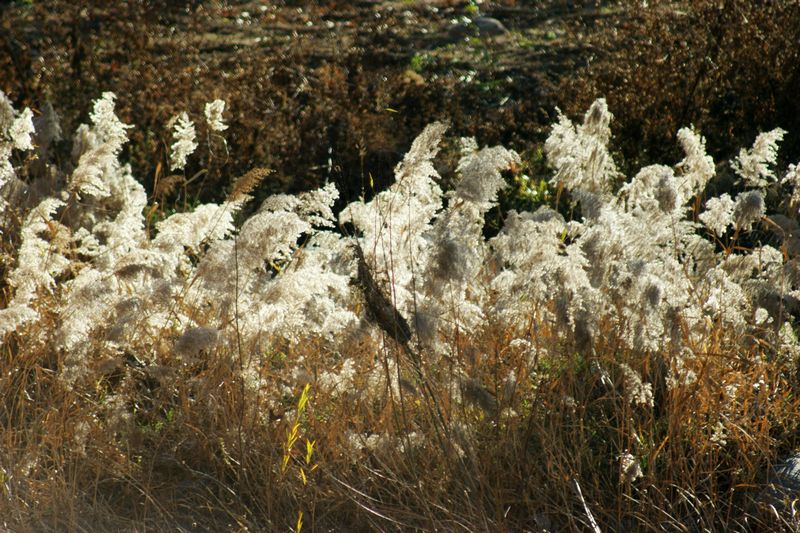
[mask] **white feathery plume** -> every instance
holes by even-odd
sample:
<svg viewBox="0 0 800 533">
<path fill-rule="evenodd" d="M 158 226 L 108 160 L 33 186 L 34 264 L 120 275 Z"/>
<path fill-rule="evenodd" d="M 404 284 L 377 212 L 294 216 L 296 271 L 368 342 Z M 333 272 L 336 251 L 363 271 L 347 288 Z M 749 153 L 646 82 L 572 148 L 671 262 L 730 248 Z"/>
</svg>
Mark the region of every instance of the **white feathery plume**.
<svg viewBox="0 0 800 533">
<path fill-rule="evenodd" d="M 33 150 L 31 136 L 34 131 L 31 110 L 27 108 L 18 114 L 14 111 L 10 101 L 3 91 L 0 91 L 0 191 L 9 182 L 17 176 L 10 161 L 12 150 Z M 0 218 L 5 213 L 6 199 L 0 197 Z M 0 227 L 0 234 L 4 233 Z"/>
<path fill-rule="evenodd" d="M 598 99 L 592 105 L 585 115 L 583 124 L 577 126 L 559 111 L 559 122 L 553 126 L 550 134 L 545 143 L 544 149 L 548 163 L 556 172 L 550 182 L 555 186 L 562 185 L 572 191 L 600 195 L 608 193 L 612 183 L 620 174 L 607 148 L 607 143 L 611 136 L 609 124 L 613 118 L 604 99 Z"/>
<path fill-rule="evenodd" d="M 779 127 L 768 132 L 764 132 L 758 135 L 751 149 L 742 148 L 732 166 L 735 171 L 744 181 L 747 186 L 759 188 L 766 187 L 768 183 L 776 180 L 775 173 L 769 167 L 777 162 L 778 144 L 787 132 Z"/>
<path fill-rule="evenodd" d="M 92 131 L 97 137 L 97 142 L 108 145 L 116 157 L 124 144 L 128 140 L 126 130 L 134 126 L 125 124 L 118 119 L 114 112 L 116 95 L 112 92 L 104 92 L 101 98 L 95 101 L 93 110 L 89 117 L 93 124 Z"/>
<path fill-rule="evenodd" d="M 220 132 L 228 129 L 228 125 L 224 123 L 222 115 L 226 104 L 224 100 L 217 99 L 212 102 L 205 104 L 204 112 L 208 126 L 213 131 Z"/>
<path fill-rule="evenodd" d="M 170 161 L 170 169 L 174 171 L 183 169 L 186 165 L 188 156 L 194 152 L 198 145 L 196 141 L 196 133 L 194 124 L 189 118 L 187 112 L 181 112 L 170 122 L 174 123 L 173 137 L 175 140 L 171 146 Z"/>
<path fill-rule="evenodd" d="M 681 172 L 680 188 L 684 198 L 688 199 L 702 192 L 716 172 L 713 158 L 706 153 L 705 139 L 692 128 L 683 128 L 678 131 L 677 138 L 686 155 L 684 159 L 676 166 Z"/>
</svg>

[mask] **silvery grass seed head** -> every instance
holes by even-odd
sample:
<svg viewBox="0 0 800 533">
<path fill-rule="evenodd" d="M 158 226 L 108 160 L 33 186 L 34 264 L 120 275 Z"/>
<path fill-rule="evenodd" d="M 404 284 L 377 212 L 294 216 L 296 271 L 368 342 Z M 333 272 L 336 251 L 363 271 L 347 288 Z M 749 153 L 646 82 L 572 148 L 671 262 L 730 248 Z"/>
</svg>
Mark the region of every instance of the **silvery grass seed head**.
<svg viewBox="0 0 800 533">
<path fill-rule="evenodd" d="M 736 201 L 733 212 L 733 218 L 736 228 L 740 230 L 749 231 L 754 223 L 760 220 L 765 215 L 765 205 L 763 195 L 761 191 L 746 191 L 738 195 Z"/>
</svg>

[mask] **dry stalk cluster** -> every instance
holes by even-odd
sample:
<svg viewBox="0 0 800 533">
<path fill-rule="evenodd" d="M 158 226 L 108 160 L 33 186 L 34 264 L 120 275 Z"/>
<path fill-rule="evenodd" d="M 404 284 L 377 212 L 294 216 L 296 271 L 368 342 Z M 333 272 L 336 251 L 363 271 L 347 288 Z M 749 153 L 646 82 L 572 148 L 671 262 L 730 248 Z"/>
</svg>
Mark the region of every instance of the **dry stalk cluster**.
<svg viewBox="0 0 800 533">
<path fill-rule="evenodd" d="M 89 121 L 72 135 L 72 159 L 57 161 L 49 148 L 64 135 L 50 106 L 34 122 L 31 110 L 16 111 L 0 93 L 0 219 L 2 230 L 0 473 L 0 516 L 10 530 L 150 530 L 425 529 L 486 531 L 585 529 L 790 529 L 798 525 L 778 480 L 767 477 L 770 463 L 796 446 L 800 295 L 800 169 L 775 169 L 782 130 L 763 133 L 733 161 L 737 191 L 712 197 L 707 191 L 719 172 L 699 132 L 687 127 L 676 133 L 684 157 L 670 165 L 650 165 L 625 178 L 609 152 L 611 116 L 603 99 L 595 101 L 579 124 L 561 114 L 544 145 L 554 196 L 569 198 L 570 216 L 550 208 L 509 213 L 497 234 L 487 234 L 484 221 L 506 183 L 502 172 L 521 172 L 521 158 L 512 151 L 464 140 L 454 188 L 444 192 L 434 161 L 447 126 L 434 122 L 413 142 L 389 188 L 334 215 L 334 185 L 297 195 L 272 195 L 241 223 L 235 218 L 268 171 L 259 168 L 243 176 L 227 199 L 170 215 L 150 199 L 120 158 L 130 127 L 116 117 L 112 92 L 97 99 Z M 194 117 L 182 112 L 172 122 L 172 168 L 179 173 L 197 145 Z M 225 103 L 216 100 L 205 107 L 206 126 L 220 135 L 225 131 Z M 778 487 L 777 497 L 761 498 L 769 482 Z"/>
</svg>

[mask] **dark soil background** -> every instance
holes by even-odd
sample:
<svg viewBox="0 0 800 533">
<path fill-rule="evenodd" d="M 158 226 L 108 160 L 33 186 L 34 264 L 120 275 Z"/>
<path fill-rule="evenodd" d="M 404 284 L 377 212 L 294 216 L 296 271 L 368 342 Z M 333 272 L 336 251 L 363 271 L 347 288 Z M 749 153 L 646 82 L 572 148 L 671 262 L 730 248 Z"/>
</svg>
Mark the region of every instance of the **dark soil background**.
<svg viewBox="0 0 800 533">
<path fill-rule="evenodd" d="M 734 155 L 760 132 L 779 126 L 790 131 L 781 150 L 782 163 L 800 161 L 800 2 L 686 0 L 681 2 L 517 0 L 478 3 L 458 0 L 254 1 L 177 1 L 85 2 L 28 0 L 0 3 L 0 85 L 17 107 L 28 106 L 37 111 L 49 100 L 61 116 L 65 133 L 88 121 L 91 102 L 105 90 L 117 93 L 117 115 L 134 126 L 124 156 L 157 202 L 208 201 L 222 198 L 233 180 L 255 166 L 273 169 L 257 194 L 304 191 L 331 180 L 337 184 L 345 201 L 389 184 L 394 167 L 417 134 L 432 120 L 448 120 L 452 138 L 474 135 L 482 146 L 501 143 L 522 153 L 531 174 L 539 170 L 537 150 L 556 116 L 556 106 L 577 119 L 595 98 L 605 96 L 616 119 L 614 148 L 620 164 L 629 171 L 651 162 L 675 163 L 682 157 L 674 137 L 679 128 L 693 123 L 708 139 L 709 152 L 718 160 Z M 200 146 L 182 175 L 168 180 L 169 118 L 185 109 L 197 124 Z M 203 105 L 217 97 L 227 101 L 225 142 L 203 129 Z M 482 35 L 473 24 L 454 32 L 454 26 L 476 14 L 497 18 L 510 32 L 497 36 Z M 445 179 L 456 155 L 455 146 L 443 150 L 442 165 Z M 62 146 L 61 157 L 68 157 L 69 146 Z"/>
</svg>

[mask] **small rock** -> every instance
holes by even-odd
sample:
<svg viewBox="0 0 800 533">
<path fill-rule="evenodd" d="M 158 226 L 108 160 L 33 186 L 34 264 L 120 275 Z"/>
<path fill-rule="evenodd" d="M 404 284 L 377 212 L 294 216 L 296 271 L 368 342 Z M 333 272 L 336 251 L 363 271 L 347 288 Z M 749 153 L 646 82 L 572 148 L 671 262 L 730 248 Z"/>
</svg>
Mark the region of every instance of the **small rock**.
<svg viewBox="0 0 800 533">
<path fill-rule="evenodd" d="M 481 16 L 477 16 L 469 20 L 465 20 L 449 27 L 448 32 L 448 37 L 450 42 L 458 41 L 477 34 L 481 37 L 485 37 L 493 38 L 510 33 L 505 26 L 498 20 L 491 17 Z"/>
<path fill-rule="evenodd" d="M 472 21 L 478 29 L 481 36 L 494 37 L 509 33 L 506 27 L 498 20 L 492 17 L 478 16 L 472 19 Z"/>
<path fill-rule="evenodd" d="M 792 502 L 800 496 L 800 452 L 796 452 L 774 465 L 769 472 L 767 488 L 763 491 L 758 499 L 759 503 L 771 506 L 782 515 L 792 516 Z"/>
</svg>

